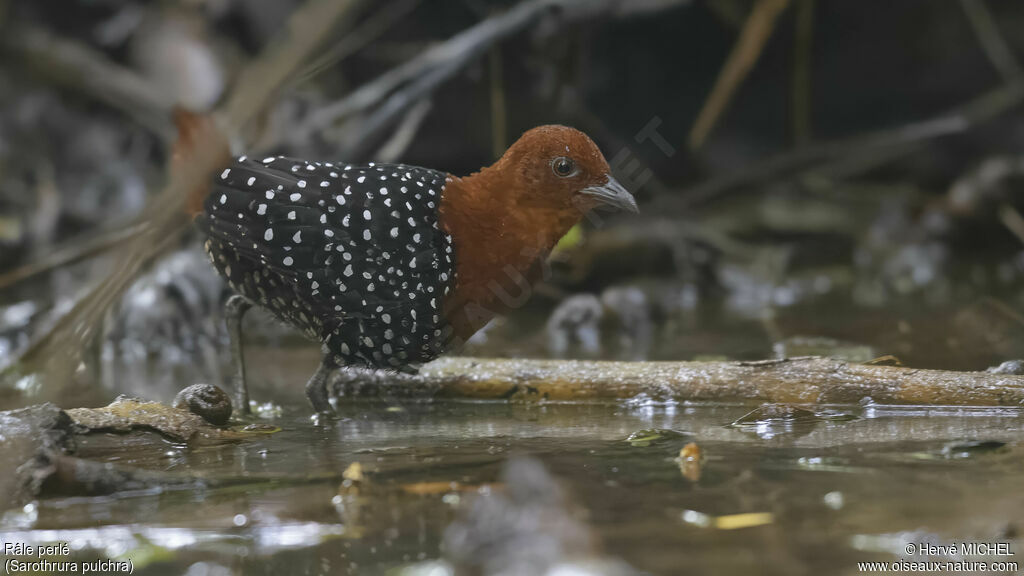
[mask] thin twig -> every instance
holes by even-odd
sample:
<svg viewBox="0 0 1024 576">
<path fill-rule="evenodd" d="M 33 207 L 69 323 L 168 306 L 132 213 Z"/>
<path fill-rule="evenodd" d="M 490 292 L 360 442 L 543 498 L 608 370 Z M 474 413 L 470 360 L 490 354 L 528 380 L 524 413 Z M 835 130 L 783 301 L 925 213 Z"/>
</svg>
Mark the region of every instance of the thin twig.
<svg viewBox="0 0 1024 576">
<path fill-rule="evenodd" d="M 1015 207 L 1007 203 L 1002 203 L 998 208 L 998 215 L 1000 220 L 1007 229 L 1024 245 L 1024 217 L 1019 213 Z"/>
<path fill-rule="evenodd" d="M 338 153 L 339 157 L 350 158 L 365 150 L 381 137 L 381 132 L 393 126 L 409 107 L 455 76 L 492 47 L 510 37 L 527 29 L 545 15 L 557 13 L 559 26 L 601 17 L 631 17 L 684 4 L 687 0 L 646 0 L 631 8 L 620 0 L 524 0 L 506 11 L 488 18 L 388 71 L 336 102 L 313 113 L 294 129 L 292 137 L 301 142 L 310 135 L 342 120 L 351 119 L 351 129 L 347 129 Z"/>
<path fill-rule="evenodd" d="M 876 156 L 876 166 L 916 150 L 916 146 L 936 138 L 964 132 L 972 127 L 1003 114 L 1020 105 L 1024 98 L 1024 88 L 1017 85 L 999 87 L 965 104 L 932 118 L 829 142 L 818 143 L 766 159 L 743 170 L 732 172 L 685 189 L 674 198 L 660 198 L 663 210 L 676 211 L 702 204 L 753 184 L 774 181 L 831 159 L 847 159 L 851 155 L 861 154 L 870 149 L 886 148 L 890 151 Z"/>
<path fill-rule="evenodd" d="M 339 120 L 368 112 L 365 119 L 357 120 L 358 130 L 352 131 L 340 148 L 348 154 L 339 154 L 346 159 L 351 152 L 366 146 L 367 136 L 371 139 L 400 116 L 406 108 L 460 71 L 491 46 L 526 28 L 544 13 L 551 10 L 559 3 L 555 0 L 528 0 L 503 13 L 487 19 L 478 24 L 427 50 L 420 55 L 386 72 L 373 81 L 362 86 L 341 100 L 312 114 L 297 130 L 299 136 L 317 131 Z"/>
<path fill-rule="evenodd" d="M 112 62 L 102 54 L 85 45 L 75 41 L 56 37 L 44 30 L 23 25 L 8 28 L 0 37 L 0 46 L 10 53 L 32 72 L 48 77 L 85 95 L 126 113 L 141 125 L 167 141 L 173 140 L 175 130 L 169 119 L 171 109 L 174 103 L 153 85 L 135 72 Z"/>
<path fill-rule="evenodd" d="M 263 110 L 280 89 L 310 57 L 339 20 L 354 5 L 354 0 L 309 0 L 292 15 L 281 38 L 270 44 L 261 56 L 246 67 L 239 75 L 236 85 L 238 89 L 234 90 L 220 113 L 229 127 L 240 129 L 257 116 L 259 111 Z"/>
<path fill-rule="evenodd" d="M 908 137 L 901 143 L 895 142 L 890 145 L 880 145 L 876 148 L 856 148 L 806 172 L 804 176 L 815 179 L 836 181 L 849 178 L 876 168 L 916 152 L 932 139 L 946 135 L 941 132 L 943 124 L 951 129 L 958 127 L 957 133 L 964 132 L 997 116 L 1001 115 L 1018 106 L 1024 101 L 1024 84 L 1010 84 L 1001 89 L 994 90 L 970 102 L 948 116 L 947 123 L 938 118 L 933 127 L 938 129 L 930 132 L 925 124 L 926 130 L 918 134 L 906 133 Z"/>
<path fill-rule="evenodd" d="M 692 150 L 700 148 L 731 100 L 737 89 L 747 76 L 757 61 L 773 31 L 778 17 L 788 4 L 790 0 L 759 0 L 751 11 L 729 56 L 722 68 L 712 90 L 697 117 L 689 136 L 688 143 Z"/>
<path fill-rule="evenodd" d="M 0 291 L 17 283 L 52 270 L 79 262 L 94 255 L 102 253 L 113 247 L 117 246 L 139 234 L 140 230 L 139 226 L 120 226 L 91 235 L 89 238 L 76 238 L 56 248 L 47 255 L 33 260 L 27 264 L 0 274 Z"/>
<path fill-rule="evenodd" d="M 420 0 L 398 0 L 400 1 L 385 4 L 373 14 L 343 36 L 343 38 L 308 65 L 296 75 L 294 80 L 289 83 L 289 87 L 309 80 L 322 72 L 326 69 L 337 64 L 368 45 L 390 29 L 420 4 Z"/>
<path fill-rule="evenodd" d="M 988 59 L 1003 78 L 1006 83 L 1019 83 L 1024 81 L 1024 70 L 1013 54 L 1012 50 L 1001 33 L 995 20 L 983 0 L 961 0 L 960 3 L 979 42 Z"/>
</svg>

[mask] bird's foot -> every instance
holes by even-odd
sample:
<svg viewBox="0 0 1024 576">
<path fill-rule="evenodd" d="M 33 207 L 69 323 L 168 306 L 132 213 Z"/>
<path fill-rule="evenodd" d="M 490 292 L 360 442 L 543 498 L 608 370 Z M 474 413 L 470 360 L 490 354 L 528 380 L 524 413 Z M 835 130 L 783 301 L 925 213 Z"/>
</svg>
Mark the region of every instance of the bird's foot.
<svg viewBox="0 0 1024 576">
<path fill-rule="evenodd" d="M 343 418 L 335 412 L 325 413 L 321 411 L 310 416 L 310 421 L 314 426 L 321 427 L 331 427 L 335 422 L 339 422 L 346 419 Z"/>
<path fill-rule="evenodd" d="M 235 415 L 240 416 L 250 416 L 251 412 L 246 375 L 245 368 L 241 329 L 243 316 L 253 305 L 243 297 L 237 294 L 230 296 L 225 305 L 225 320 L 231 344 L 232 366 L 231 386 L 234 392 Z"/>
<path fill-rule="evenodd" d="M 314 417 L 321 421 L 325 419 L 338 419 L 337 413 L 330 402 L 330 395 L 328 391 L 329 377 L 336 366 L 325 356 L 317 370 L 307 383 L 305 389 L 307 397 L 315 412 Z"/>
</svg>

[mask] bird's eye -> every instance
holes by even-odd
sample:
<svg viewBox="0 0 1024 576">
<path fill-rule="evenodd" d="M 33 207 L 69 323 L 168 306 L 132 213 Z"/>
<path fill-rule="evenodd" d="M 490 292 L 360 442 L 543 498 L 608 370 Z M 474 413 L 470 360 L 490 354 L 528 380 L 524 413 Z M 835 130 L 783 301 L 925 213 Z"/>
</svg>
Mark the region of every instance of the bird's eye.
<svg viewBox="0 0 1024 576">
<path fill-rule="evenodd" d="M 558 157 L 553 160 L 551 165 L 554 173 L 558 176 L 564 178 L 575 175 L 577 171 L 575 162 L 571 158 L 563 157 Z"/>
</svg>

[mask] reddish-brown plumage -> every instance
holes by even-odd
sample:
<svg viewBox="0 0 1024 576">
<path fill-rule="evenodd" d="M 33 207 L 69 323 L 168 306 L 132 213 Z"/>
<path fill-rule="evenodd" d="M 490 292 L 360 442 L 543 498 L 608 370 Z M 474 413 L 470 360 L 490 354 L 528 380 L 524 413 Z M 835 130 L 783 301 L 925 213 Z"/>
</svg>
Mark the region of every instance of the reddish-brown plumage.
<svg viewBox="0 0 1024 576">
<path fill-rule="evenodd" d="M 465 178 L 450 177 L 443 194 L 440 208 L 442 225 L 452 237 L 456 250 L 456 287 L 445 301 L 445 314 L 460 339 L 467 339 L 497 314 L 503 314 L 525 301 L 540 275 L 543 262 L 561 237 L 601 200 L 581 192 L 589 188 L 603 186 L 611 182 L 609 166 L 597 146 L 583 132 L 563 126 L 542 126 L 526 132 L 495 164 Z M 560 158 L 570 158 L 577 172 L 567 178 L 556 173 L 551 163 Z"/>
<path fill-rule="evenodd" d="M 202 212 L 204 202 L 210 191 L 209 177 L 218 166 L 227 164 L 230 156 L 227 142 L 211 116 L 197 114 L 181 109 L 175 109 L 174 119 L 178 132 L 178 137 L 174 144 L 170 159 L 170 175 L 180 179 L 183 173 L 191 176 L 185 201 L 185 211 L 192 218 Z M 196 162 L 196 157 L 204 157 L 205 162 Z"/>
</svg>

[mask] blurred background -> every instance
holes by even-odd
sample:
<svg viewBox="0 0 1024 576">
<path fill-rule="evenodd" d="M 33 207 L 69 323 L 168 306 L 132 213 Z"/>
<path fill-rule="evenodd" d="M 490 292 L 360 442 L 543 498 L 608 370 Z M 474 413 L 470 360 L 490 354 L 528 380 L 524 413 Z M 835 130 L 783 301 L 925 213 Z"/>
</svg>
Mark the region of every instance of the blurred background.
<svg viewBox="0 0 1024 576">
<path fill-rule="evenodd" d="M 397 161 L 465 174 L 490 163 L 525 129 L 548 122 L 576 126 L 593 137 L 640 204 L 640 216 L 598 215 L 566 236 L 553 258 L 550 277 L 520 314 L 493 323 L 464 350 L 473 355 L 643 360 L 750 359 L 820 354 L 860 361 L 891 355 L 914 367 L 978 370 L 1024 355 L 1024 218 L 1019 191 L 1024 181 L 1024 34 L 1024 4 L 1008 0 L 909 0 L 884 5 L 848 0 L 675 0 L 543 2 L 348 1 L 312 58 L 303 61 L 239 134 L 238 152 L 277 153 L 317 160 Z M 0 0 L 0 342 L 0 364 L 11 364 L 94 284 L 120 264 L 113 250 L 166 180 L 173 107 L 212 111 L 260 80 L 239 72 L 273 44 L 299 3 L 291 0 Z M 186 382 L 223 380 L 228 353 L 220 309 L 228 291 L 202 254 L 199 234 L 191 228 L 153 260 L 104 318 L 77 376 L 81 398 L 103 398 L 126 391 L 166 401 Z M 254 372 L 254 388 L 284 379 L 304 380 L 317 350 L 286 328 L 255 314 L 247 318 L 246 337 L 270 350 L 304 350 L 304 354 L 279 353 Z M 4 408 L 30 401 L 23 381 L 5 395 Z M 425 53 L 444 57 L 424 64 Z"/>
</svg>

